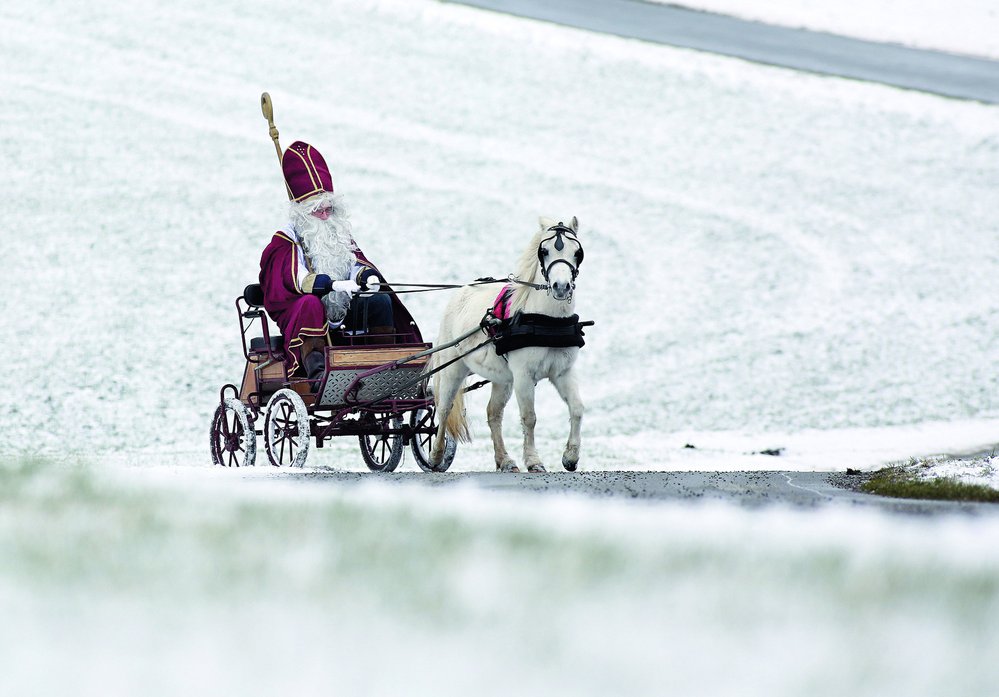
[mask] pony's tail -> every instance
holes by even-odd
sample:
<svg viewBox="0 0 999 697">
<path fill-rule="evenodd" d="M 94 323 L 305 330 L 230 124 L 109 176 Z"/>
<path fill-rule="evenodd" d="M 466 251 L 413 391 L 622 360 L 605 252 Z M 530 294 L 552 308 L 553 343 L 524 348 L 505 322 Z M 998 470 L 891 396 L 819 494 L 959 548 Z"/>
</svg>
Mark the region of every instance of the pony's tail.
<svg viewBox="0 0 999 697">
<path fill-rule="evenodd" d="M 466 443 L 471 442 L 472 438 L 467 421 L 464 404 L 464 380 L 462 383 L 453 401 L 445 426 L 446 432 L 459 442 Z"/>
<path fill-rule="evenodd" d="M 452 403 L 445 426 L 445 431 L 457 441 L 466 443 L 471 441 L 471 436 L 465 414 L 464 399 L 464 380 L 463 380 Z M 436 406 L 439 414 L 442 406 L 438 400 L 441 393 L 442 371 L 433 374 L 433 387 Z M 431 356 L 430 365 L 431 369 L 439 362 L 444 361 L 440 353 L 436 353 Z"/>
</svg>

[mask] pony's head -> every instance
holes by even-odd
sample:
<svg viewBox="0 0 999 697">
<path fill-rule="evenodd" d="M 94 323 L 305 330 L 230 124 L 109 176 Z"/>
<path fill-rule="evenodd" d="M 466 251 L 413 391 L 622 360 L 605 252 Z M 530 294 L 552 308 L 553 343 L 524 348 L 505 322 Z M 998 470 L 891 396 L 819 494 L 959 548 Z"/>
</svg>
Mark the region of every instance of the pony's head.
<svg viewBox="0 0 999 697">
<path fill-rule="evenodd" d="M 555 299 L 568 302 L 572 299 L 576 277 L 583 258 L 583 250 L 578 238 L 578 220 L 574 216 L 568 225 L 543 216 L 539 220 L 539 229 L 521 255 L 516 278 L 529 284 L 541 284 Z M 522 310 L 531 286 L 522 285 L 517 288 L 512 305 L 513 311 Z"/>
<path fill-rule="evenodd" d="M 579 267 L 583 260 L 583 249 L 578 239 L 578 219 L 574 216 L 569 225 L 546 218 L 540 218 L 540 237 L 537 250 L 538 267 L 554 299 L 565 301 L 571 297 Z"/>
</svg>

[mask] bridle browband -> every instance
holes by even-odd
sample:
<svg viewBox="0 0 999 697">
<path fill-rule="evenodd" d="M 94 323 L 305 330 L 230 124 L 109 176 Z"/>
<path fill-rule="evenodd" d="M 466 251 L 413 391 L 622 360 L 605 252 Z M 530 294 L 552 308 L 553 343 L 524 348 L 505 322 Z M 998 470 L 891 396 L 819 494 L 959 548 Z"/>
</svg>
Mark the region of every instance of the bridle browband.
<svg viewBox="0 0 999 697">
<path fill-rule="evenodd" d="M 582 246 L 578 239 L 574 230 L 560 222 L 548 228 L 546 232 L 554 233 L 540 241 L 537 252 L 539 264 L 543 277 L 547 284 L 546 288 L 550 293 L 551 287 L 549 275 L 552 268 L 559 263 L 563 263 L 570 267 L 571 277 L 569 299 L 571 297 L 584 255 Z M 543 255 L 543 246 L 547 241 L 555 239 L 554 248 L 560 252 L 565 246 L 563 235 L 576 243 L 579 248 L 575 255 L 576 265 L 565 259 L 557 259 L 546 267 Z"/>
</svg>

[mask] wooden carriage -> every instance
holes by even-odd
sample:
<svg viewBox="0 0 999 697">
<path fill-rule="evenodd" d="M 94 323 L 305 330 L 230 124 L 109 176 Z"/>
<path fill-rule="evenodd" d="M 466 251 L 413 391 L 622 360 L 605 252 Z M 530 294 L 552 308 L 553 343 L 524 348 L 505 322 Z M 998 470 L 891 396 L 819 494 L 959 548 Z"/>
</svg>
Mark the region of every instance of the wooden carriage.
<svg viewBox="0 0 999 697">
<path fill-rule="evenodd" d="M 426 374 L 432 344 L 411 339 L 421 337 L 417 328 L 405 333 L 379 335 L 379 345 L 360 344 L 368 339 L 363 330 L 351 333 L 339 327 L 330 331 L 331 344 L 325 348 L 326 366 L 322 379 L 316 383 L 299 374 L 289 374 L 285 360 L 283 337 L 271 333 L 259 284 L 249 285 L 236 301 L 245 365 L 239 388 L 232 384 L 223 385 L 211 428 L 211 451 L 214 464 L 225 466 L 248 466 L 256 463 L 256 435 L 262 435 L 269 462 L 275 466 L 304 466 L 313 442 L 319 449 L 333 436 L 357 436 L 364 464 L 374 471 L 393 471 L 400 464 L 407 444 L 420 468 L 426 471 L 445 471 L 454 459 L 455 444 L 449 436 L 444 459 L 436 469 L 430 465 L 429 454 L 437 431 L 433 400 Z M 262 336 L 247 337 L 259 323 Z"/>
</svg>

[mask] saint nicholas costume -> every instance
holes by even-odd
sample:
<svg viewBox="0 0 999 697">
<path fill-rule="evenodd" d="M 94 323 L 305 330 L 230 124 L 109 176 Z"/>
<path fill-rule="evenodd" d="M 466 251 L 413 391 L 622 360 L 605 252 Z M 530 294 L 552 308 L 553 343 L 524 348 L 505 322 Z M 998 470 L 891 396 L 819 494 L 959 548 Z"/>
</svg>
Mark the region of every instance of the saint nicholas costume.
<svg viewBox="0 0 999 697">
<path fill-rule="evenodd" d="M 284 344 L 284 353 L 289 375 L 296 373 L 303 361 L 300 349 L 308 337 L 319 337 L 330 343 L 329 329 L 334 329 L 334 339 L 342 321 L 351 324 L 350 317 L 328 317 L 329 310 L 322 300 L 331 290 L 331 282 L 351 279 L 361 287 L 374 277 L 384 278 L 351 240 L 354 260 L 344 278 L 331 278 L 328 274 L 317 273 L 294 226 L 288 224 L 287 229 L 276 231 L 261 257 L 259 278 L 264 297 L 264 306 L 268 314 L 280 327 Z M 286 150 L 282 159 L 282 167 L 290 198 L 297 203 L 334 190 L 329 168 L 321 154 L 310 145 L 297 140 Z M 384 302 L 384 314 L 390 323 L 381 333 L 392 333 L 394 342 L 417 343 L 423 340 L 410 314 L 394 294 L 388 295 L 375 294 L 373 298 L 352 297 L 350 307 L 357 316 L 356 307 L 361 300 L 377 299 Z M 364 331 L 368 328 L 353 326 L 354 330 Z M 379 288 L 391 291 L 384 283 Z"/>
</svg>

